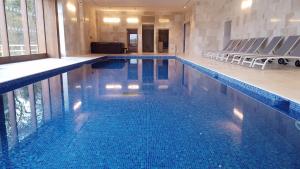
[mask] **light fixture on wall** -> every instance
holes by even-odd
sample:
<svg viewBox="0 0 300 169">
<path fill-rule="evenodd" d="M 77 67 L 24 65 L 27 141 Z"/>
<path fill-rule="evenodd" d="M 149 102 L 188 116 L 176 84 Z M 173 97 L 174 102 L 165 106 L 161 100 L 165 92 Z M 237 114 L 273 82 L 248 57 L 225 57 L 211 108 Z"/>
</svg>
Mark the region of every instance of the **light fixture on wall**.
<svg viewBox="0 0 300 169">
<path fill-rule="evenodd" d="M 104 23 L 120 23 L 121 19 L 120 21 L 120 18 L 116 17 L 104 17 L 103 20 Z"/>
<path fill-rule="evenodd" d="M 127 23 L 134 24 L 139 23 L 139 19 L 134 17 L 130 17 L 132 18 L 127 18 Z"/>
<path fill-rule="evenodd" d="M 169 23 L 170 21 L 170 19 L 168 19 L 160 18 L 159 21 L 159 23 Z"/>
<path fill-rule="evenodd" d="M 251 0 L 243 0 L 241 4 L 241 8 L 242 10 L 251 8 L 253 3 L 253 1 Z"/>
<path fill-rule="evenodd" d="M 72 12 L 76 12 L 76 6 L 73 4 L 69 2 L 66 4 L 66 6 L 68 10 L 68 11 Z"/>
<path fill-rule="evenodd" d="M 189 5 L 189 3 L 193 0 L 187 0 L 183 7 L 185 10 Z"/>
<path fill-rule="evenodd" d="M 300 22 L 300 19 L 289 19 L 289 22 L 293 23 L 297 23 Z"/>
<path fill-rule="evenodd" d="M 275 23 L 280 22 L 280 19 L 276 18 L 271 18 L 270 21 L 271 23 Z"/>
</svg>

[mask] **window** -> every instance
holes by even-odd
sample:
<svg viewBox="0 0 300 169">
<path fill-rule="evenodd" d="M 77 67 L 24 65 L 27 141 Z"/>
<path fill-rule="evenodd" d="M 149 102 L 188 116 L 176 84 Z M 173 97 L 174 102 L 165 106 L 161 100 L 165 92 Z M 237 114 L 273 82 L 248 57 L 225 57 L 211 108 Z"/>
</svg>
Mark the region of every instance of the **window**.
<svg viewBox="0 0 300 169">
<path fill-rule="evenodd" d="M 27 11 L 29 32 L 30 44 L 30 48 L 31 54 L 37 54 L 38 52 L 38 45 L 37 30 L 36 19 L 36 15 L 35 0 L 27 0 Z"/>
<path fill-rule="evenodd" d="M 24 37 L 22 21 L 21 6 L 21 1 L 19 0 L 5 0 L 5 7 L 7 26 L 8 35 L 9 45 L 10 54 L 11 56 L 20 55 L 24 55 L 26 51 L 25 52 Z"/>
<path fill-rule="evenodd" d="M 4 12 L 2 9 L 0 13 L 0 18 L 5 18 L 1 22 L 0 48 L 0 56 L 5 57 L 26 55 L 37 54 L 45 53 L 46 51 L 44 18 L 44 14 L 43 1 L 39 0 L 4 0 L 0 3 Z M 10 63 L 19 60 L 18 58 L 4 59 L 0 58 L 0 63 Z M 44 55 L 36 55 L 32 58 L 41 57 Z M 31 57 L 25 56 L 24 60 Z"/>
</svg>

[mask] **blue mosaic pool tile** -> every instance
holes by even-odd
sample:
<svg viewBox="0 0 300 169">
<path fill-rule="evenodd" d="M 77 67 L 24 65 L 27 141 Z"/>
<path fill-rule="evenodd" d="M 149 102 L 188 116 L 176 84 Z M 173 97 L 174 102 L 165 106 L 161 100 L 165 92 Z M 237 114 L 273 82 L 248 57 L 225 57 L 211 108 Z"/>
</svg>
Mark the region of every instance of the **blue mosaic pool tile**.
<svg viewBox="0 0 300 169">
<path fill-rule="evenodd" d="M 148 55 L 144 55 L 140 56 L 136 55 L 128 55 L 124 56 L 105 56 L 100 59 L 176 59 L 176 56 L 172 55 L 164 55 L 158 56 L 152 55 L 154 56 Z"/>
<path fill-rule="evenodd" d="M 38 130 L 36 134 L 19 143 L 18 147 L 10 152 L 9 158 L 4 165 L 0 159 L 0 167 L 11 168 L 36 168 L 40 169 L 55 168 L 79 168 L 130 169 L 135 168 L 148 169 L 157 168 L 188 169 L 213 169 L 221 168 L 248 169 L 256 168 L 269 169 L 299 168 L 300 164 L 297 148 L 299 133 L 295 126 L 300 128 L 299 122 L 289 118 L 278 111 L 257 101 L 262 100 L 271 105 L 280 107 L 284 109 L 288 106 L 298 108 L 293 103 L 266 93 L 246 84 L 240 83 L 225 76 L 196 65 L 191 69 L 187 63 L 185 67 L 187 77 L 186 81 L 181 79 L 181 72 L 174 77 L 170 76 L 168 89 L 160 90 L 152 83 L 143 84 L 135 97 L 127 97 L 125 93 L 120 92 L 114 95 L 116 91 L 106 91 L 104 87 L 99 87 L 98 93 L 83 93 L 83 90 L 72 90 L 76 83 L 69 82 L 69 93 L 70 107 L 79 97 L 85 105 L 83 109 L 75 112 L 71 110 L 58 119 L 44 125 Z M 116 72 L 120 74 L 126 72 L 125 66 L 113 71 L 109 70 L 93 70 L 98 73 L 89 74 L 86 79 L 92 78 L 92 83 L 99 85 L 114 76 Z M 176 73 L 183 71 L 181 64 L 177 64 Z M 82 121 L 77 115 L 83 115 L 87 117 L 87 121 Z M 69 77 L 73 76 L 80 77 L 76 74 L 69 73 Z M 118 82 L 119 78 L 112 79 Z M 243 92 L 237 92 L 235 88 Z M 202 74 L 197 71 L 206 72 Z M 257 97 L 255 101 L 252 97 Z M 78 129 L 78 125 L 82 126 Z"/>
<path fill-rule="evenodd" d="M 240 81 L 206 68 L 187 60 L 180 58 L 177 57 L 177 60 L 181 61 L 182 63 L 186 64 L 199 71 L 207 75 L 212 78 L 216 79 L 222 83 L 228 86 L 238 90 L 268 105 L 286 113 L 286 114 L 295 119 L 300 120 L 300 104 L 291 101 L 283 98 L 277 95 L 259 88 Z"/>
</svg>

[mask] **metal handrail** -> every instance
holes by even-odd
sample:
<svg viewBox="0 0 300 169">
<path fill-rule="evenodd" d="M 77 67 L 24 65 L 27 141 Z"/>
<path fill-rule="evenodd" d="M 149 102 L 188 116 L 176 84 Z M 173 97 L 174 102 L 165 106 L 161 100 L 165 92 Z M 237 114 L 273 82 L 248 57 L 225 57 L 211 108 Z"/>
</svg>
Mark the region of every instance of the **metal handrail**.
<svg viewBox="0 0 300 169">
<path fill-rule="evenodd" d="M 20 55 L 24 54 L 26 50 L 25 49 L 25 45 L 23 44 L 11 44 L 9 45 L 10 51 L 10 53 L 13 54 L 20 54 Z M 32 53 L 38 53 L 38 45 L 34 44 L 30 44 L 30 48 Z M 4 55 L 3 54 L 3 45 L 0 45 L 0 56 Z"/>
</svg>

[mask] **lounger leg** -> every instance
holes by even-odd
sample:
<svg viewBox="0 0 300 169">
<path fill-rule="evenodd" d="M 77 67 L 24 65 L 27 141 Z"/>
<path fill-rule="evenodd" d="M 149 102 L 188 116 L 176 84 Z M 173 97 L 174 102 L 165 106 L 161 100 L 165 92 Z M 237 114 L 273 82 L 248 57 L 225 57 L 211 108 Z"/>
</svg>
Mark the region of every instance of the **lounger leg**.
<svg viewBox="0 0 300 169">
<path fill-rule="evenodd" d="M 254 68 L 256 65 L 261 66 L 263 67 L 260 69 L 264 70 L 269 60 L 270 60 L 272 59 L 268 58 L 264 61 L 261 59 L 255 59 L 253 65 L 250 67 Z M 264 62 L 263 63 L 259 63 L 258 61 L 260 60 Z"/>
<path fill-rule="evenodd" d="M 232 61 L 231 59 L 231 63 L 234 63 L 236 56 L 237 55 L 234 55 Z"/>
<path fill-rule="evenodd" d="M 227 62 L 230 56 L 230 54 L 229 54 L 224 58 L 225 62 Z"/>
<path fill-rule="evenodd" d="M 244 61 L 242 61 L 242 65 L 244 65 L 246 63 L 250 64 L 249 68 L 250 67 L 251 67 L 253 63 L 254 59 L 245 57 L 241 59 Z M 250 61 L 247 61 L 247 59 L 250 59 Z"/>
<path fill-rule="evenodd" d="M 262 66 L 262 70 L 264 70 L 266 66 L 269 61 L 270 60 L 272 59 L 266 59 L 263 65 Z"/>
<path fill-rule="evenodd" d="M 251 61 L 250 66 L 249 64 L 250 69 L 252 67 L 255 67 L 253 66 L 255 61 L 254 57 Z"/>
<path fill-rule="evenodd" d="M 250 67 L 254 68 L 257 63 L 257 59 L 254 59 L 253 64 L 252 62 L 252 66 L 251 64 Z"/>
<path fill-rule="evenodd" d="M 244 65 L 245 61 L 245 58 L 244 58 L 241 64 L 242 65 Z"/>
<path fill-rule="evenodd" d="M 218 60 L 222 61 L 225 56 L 225 54 L 222 54 L 218 56 L 217 60 Z"/>
<path fill-rule="evenodd" d="M 239 57 L 238 62 L 238 64 L 240 64 L 242 60 L 242 57 Z"/>
<path fill-rule="evenodd" d="M 240 57 L 239 58 L 241 57 L 238 55 L 234 55 L 232 60 L 231 63 L 238 62 L 239 59 L 236 58 Z"/>
</svg>

